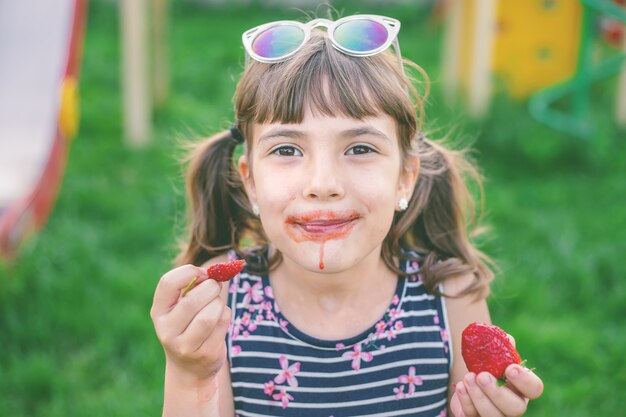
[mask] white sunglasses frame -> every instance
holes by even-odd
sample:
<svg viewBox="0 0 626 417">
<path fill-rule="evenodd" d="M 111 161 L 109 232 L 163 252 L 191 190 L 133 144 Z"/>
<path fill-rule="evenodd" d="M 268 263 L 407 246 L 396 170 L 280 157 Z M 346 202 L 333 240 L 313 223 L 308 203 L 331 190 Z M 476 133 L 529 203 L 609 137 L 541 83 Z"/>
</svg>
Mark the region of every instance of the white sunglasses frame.
<svg viewBox="0 0 626 417">
<path fill-rule="evenodd" d="M 397 37 L 400 29 L 400 22 L 396 19 L 384 16 L 376 15 L 365 14 L 361 15 L 353 15 L 341 18 L 335 21 L 321 18 L 315 19 L 305 23 L 288 20 L 270 22 L 250 29 L 243 33 L 242 38 L 242 42 L 246 51 L 246 56 L 245 65 L 248 66 L 250 58 L 263 63 L 271 64 L 285 61 L 298 52 L 306 43 L 310 38 L 312 29 L 322 26 L 327 28 L 328 36 L 334 48 L 347 55 L 358 57 L 365 57 L 375 55 L 387 49 L 392 45 L 400 63 L 402 62 L 399 44 Z M 344 47 L 338 43 L 334 37 L 334 30 L 342 24 L 354 20 L 369 20 L 383 25 L 387 29 L 388 37 L 384 44 L 374 50 L 368 51 L 354 51 Z M 269 58 L 261 57 L 253 51 L 252 45 L 257 36 L 268 29 L 277 26 L 295 26 L 303 30 L 304 34 L 304 38 L 301 44 L 295 49 L 289 53 L 279 57 L 273 58 Z"/>
</svg>

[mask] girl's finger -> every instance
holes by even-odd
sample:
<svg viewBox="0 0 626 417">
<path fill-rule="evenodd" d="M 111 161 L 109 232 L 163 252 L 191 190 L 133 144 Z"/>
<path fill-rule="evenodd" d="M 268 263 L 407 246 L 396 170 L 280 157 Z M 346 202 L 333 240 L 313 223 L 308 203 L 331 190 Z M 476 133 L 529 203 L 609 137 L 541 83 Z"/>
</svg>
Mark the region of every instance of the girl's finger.
<svg viewBox="0 0 626 417">
<path fill-rule="evenodd" d="M 157 286 L 155 291 L 151 313 L 153 320 L 160 316 L 169 312 L 179 299 L 181 290 L 183 290 L 194 277 L 198 276 L 202 280 L 208 278 L 206 270 L 192 265 L 183 265 L 168 272 L 162 276 Z"/>
<path fill-rule="evenodd" d="M 215 347 L 225 344 L 225 337 L 231 322 L 231 316 L 232 312 L 230 308 L 225 306 L 222 311 L 222 313 L 213 331 L 204 341 L 202 345 L 199 350 L 206 354 L 210 353 L 215 351 Z"/>
<path fill-rule="evenodd" d="M 531 400 L 540 397 L 543 392 L 544 386 L 542 380 L 533 372 L 522 366 L 513 364 L 506 368 L 505 375 L 507 379 L 507 384 L 510 384 L 523 396 Z"/>
<path fill-rule="evenodd" d="M 462 409 L 459 401 L 458 394 L 455 392 L 450 399 L 449 404 L 449 408 L 452 412 L 452 416 L 457 417 L 464 417 Z"/>
<path fill-rule="evenodd" d="M 527 408 L 528 400 L 520 396 L 508 387 L 502 387 L 498 386 L 496 379 L 490 374 L 486 372 L 482 372 L 476 378 L 478 385 L 491 402 L 503 415 L 512 417 L 516 416 L 520 416 L 524 414 Z"/>
<path fill-rule="evenodd" d="M 462 414 L 461 415 L 465 417 L 477 417 L 478 413 L 470 397 L 466 387 L 463 381 L 456 383 L 455 389 L 455 393 L 458 397 L 459 404 L 461 408 Z"/>
<path fill-rule="evenodd" d="M 473 373 L 467 373 L 464 379 L 465 386 L 478 415 L 482 417 L 504 417 L 503 413 L 497 408 L 483 390 L 481 386 L 478 385 L 477 376 Z M 481 373 L 481 375 L 489 375 L 486 373 Z"/>
<path fill-rule="evenodd" d="M 185 351 L 189 352 L 193 352 L 199 349 L 207 339 L 209 339 L 217 329 L 226 307 L 223 301 L 220 297 L 216 297 L 197 313 L 184 331 L 177 339 L 177 343 L 181 346 L 185 346 Z M 223 342 L 225 334 L 220 337 Z"/>
<path fill-rule="evenodd" d="M 161 318 L 167 322 L 167 333 L 175 337 L 185 332 L 194 319 L 196 315 L 200 313 L 203 309 L 217 298 L 219 298 L 222 287 L 221 283 L 214 280 L 206 280 L 201 283 L 185 297 L 180 299 L 170 313 Z"/>
</svg>

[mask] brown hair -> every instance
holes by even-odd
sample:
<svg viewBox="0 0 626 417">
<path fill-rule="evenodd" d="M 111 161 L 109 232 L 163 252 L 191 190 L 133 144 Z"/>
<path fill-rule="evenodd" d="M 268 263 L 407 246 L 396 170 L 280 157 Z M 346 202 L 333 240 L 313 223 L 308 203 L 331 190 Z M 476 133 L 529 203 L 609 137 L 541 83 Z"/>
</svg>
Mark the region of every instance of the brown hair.
<svg viewBox="0 0 626 417">
<path fill-rule="evenodd" d="M 474 178 L 482 194 L 480 175 L 460 151 L 453 151 L 422 136 L 423 102 L 428 93 L 428 78 L 419 66 L 407 60 L 400 62 L 391 50 L 369 57 L 354 57 L 346 55 L 333 48 L 325 32 L 315 30 L 307 44 L 291 59 L 277 64 L 266 64 L 253 61 L 245 70 L 237 86 L 234 100 L 237 127 L 246 139 L 246 152 L 251 152 L 253 123 L 297 123 L 302 122 L 306 106 L 323 115 L 341 115 L 359 119 L 384 113 L 395 119 L 403 155 L 417 154 L 420 160 L 419 178 L 407 210 L 396 214 L 391 228 L 383 243 L 382 257 L 389 268 L 402 274 L 396 264 L 396 258 L 411 258 L 403 249 L 417 253 L 425 285 L 430 293 L 439 293 L 438 285 L 450 277 L 473 274 L 474 280 L 463 293 L 485 294 L 493 274 L 487 265 L 490 260 L 471 243 L 468 227 L 474 224 L 474 204 L 466 183 L 468 177 Z M 249 202 L 234 164 L 233 157 L 236 141 L 231 132 L 226 131 L 200 142 L 190 155 L 187 177 L 187 189 L 190 213 L 189 240 L 177 258 L 177 262 L 199 264 L 232 248 L 243 256 L 242 241 L 264 246 L 267 242 L 259 220 L 251 213 Z M 417 75 L 424 77 L 425 91 L 421 97 L 414 86 L 419 83 Z M 282 260 L 278 251 L 267 267 L 276 265 Z"/>
</svg>

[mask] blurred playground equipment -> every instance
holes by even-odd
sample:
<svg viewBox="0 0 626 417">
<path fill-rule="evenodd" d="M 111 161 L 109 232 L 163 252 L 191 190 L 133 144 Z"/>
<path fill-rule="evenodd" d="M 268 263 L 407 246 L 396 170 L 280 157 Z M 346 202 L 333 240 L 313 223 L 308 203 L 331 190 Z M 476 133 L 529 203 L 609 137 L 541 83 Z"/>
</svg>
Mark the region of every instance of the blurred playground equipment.
<svg viewBox="0 0 626 417">
<path fill-rule="evenodd" d="M 169 76 L 167 30 L 168 12 L 168 0 L 129 0 L 119 2 L 121 29 L 122 70 L 123 116 L 124 138 L 130 147 L 139 148 L 145 146 L 149 142 L 152 130 L 152 109 L 163 106 L 167 100 L 169 93 Z"/>
<path fill-rule="evenodd" d="M 54 204 L 63 176 L 71 139 L 75 136 L 78 128 L 78 80 L 82 49 L 86 8 L 86 0 L 32 0 L 24 1 L 0 0 L 0 257 L 10 259 L 15 257 L 18 247 L 27 236 L 43 227 Z"/>
<path fill-rule="evenodd" d="M 621 127 L 626 127 L 626 68 L 622 67 L 626 52 L 626 37 L 623 32 L 626 21 L 626 0 L 447 0 L 448 16 L 444 49 L 444 78 L 448 99 L 453 100 L 460 94 L 471 116 L 478 117 L 485 115 L 489 107 L 494 88 L 502 90 L 515 99 L 529 99 L 530 112 L 538 120 L 554 128 L 579 137 L 588 137 L 593 133 L 592 124 L 588 119 L 590 84 L 622 71 L 616 91 L 615 119 Z M 594 62 L 594 49 L 606 49 L 606 44 L 623 49 L 599 64 Z M 564 97 L 570 99 L 570 111 L 556 110 L 552 105 Z"/>
<path fill-rule="evenodd" d="M 615 115 L 618 125 L 622 128 L 626 128 L 626 68 L 624 64 L 626 56 L 626 37 L 622 34 L 626 23 L 626 2 L 622 0 L 605 1 L 599 0 L 581 0 L 583 10 L 578 58 L 575 75 L 564 82 L 545 89 L 532 96 L 529 105 L 531 114 L 538 120 L 556 129 L 584 139 L 592 138 L 594 131 L 594 127 L 589 115 L 590 101 L 589 97 L 591 84 L 621 72 L 616 93 Z M 621 52 L 603 60 L 598 63 L 594 62 L 593 52 L 598 27 L 597 22 L 611 22 L 612 26 L 601 28 L 601 35 L 609 45 L 615 46 L 620 42 Z M 570 97 L 570 108 L 566 111 L 556 109 L 552 104 L 565 97 Z"/>
</svg>

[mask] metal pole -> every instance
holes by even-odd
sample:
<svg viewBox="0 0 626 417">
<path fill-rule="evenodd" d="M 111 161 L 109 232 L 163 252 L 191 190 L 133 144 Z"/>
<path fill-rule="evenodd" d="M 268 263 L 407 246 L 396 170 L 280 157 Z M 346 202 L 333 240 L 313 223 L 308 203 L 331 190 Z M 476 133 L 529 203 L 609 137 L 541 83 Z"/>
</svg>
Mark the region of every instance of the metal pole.
<svg viewBox="0 0 626 417">
<path fill-rule="evenodd" d="M 148 31 L 147 20 L 148 0 L 120 0 L 120 4 L 122 40 L 122 78 L 124 125 L 124 133 L 128 144 L 133 147 L 141 147 L 147 144 L 151 135 L 151 106 L 150 79 L 148 69 Z"/>
</svg>

